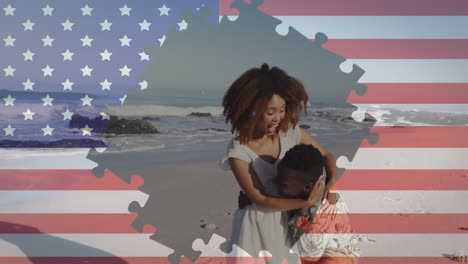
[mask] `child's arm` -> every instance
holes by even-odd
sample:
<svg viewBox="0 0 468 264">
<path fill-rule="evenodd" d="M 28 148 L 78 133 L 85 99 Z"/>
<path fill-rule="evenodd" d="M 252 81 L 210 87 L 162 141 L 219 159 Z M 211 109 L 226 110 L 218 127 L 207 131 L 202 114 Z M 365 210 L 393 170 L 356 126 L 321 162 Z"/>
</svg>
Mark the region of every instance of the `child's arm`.
<svg viewBox="0 0 468 264">
<path fill-rule="evenodd" d="M 241 188 L 250 199 L 256 204 L 261 206 L 285 211 L 312 206 L 317 201 L 322 199 L 324 187 L 323 181 L 317 181 L 307 200 L 297 199 L 287 199 L 265 196 L 261 191 L 262 186 L 252 168 L 251 170 L 248 162 L 234 158 L 230 158 L 229 160 L 231 168 Z"/>
</svg>

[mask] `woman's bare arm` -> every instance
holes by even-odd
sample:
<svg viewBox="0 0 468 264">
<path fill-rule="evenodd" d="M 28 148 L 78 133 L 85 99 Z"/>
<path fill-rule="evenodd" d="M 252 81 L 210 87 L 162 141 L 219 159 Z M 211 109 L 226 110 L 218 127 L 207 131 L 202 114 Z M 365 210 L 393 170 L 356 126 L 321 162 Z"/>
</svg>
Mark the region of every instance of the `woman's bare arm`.
<svg viewBox="0 0 468 264">
<path fill-rule="evenodd" d="M 324 186 L 321 181 L 318 180 L 307 200 L 297 199 L 287 199 L 265 196 L 261 190 L 261 184 L 258 179 L 257 176 L 253 170 L 249 169 L 249 163 L 235 158 L 229 158 L 231 168 L 241 188 L 250 199 L 256 204 L 265 207 L 285 211 L 302 208 L 309 207 L 311 206 L 321 199 L 323 195 Z"/>
</svg>

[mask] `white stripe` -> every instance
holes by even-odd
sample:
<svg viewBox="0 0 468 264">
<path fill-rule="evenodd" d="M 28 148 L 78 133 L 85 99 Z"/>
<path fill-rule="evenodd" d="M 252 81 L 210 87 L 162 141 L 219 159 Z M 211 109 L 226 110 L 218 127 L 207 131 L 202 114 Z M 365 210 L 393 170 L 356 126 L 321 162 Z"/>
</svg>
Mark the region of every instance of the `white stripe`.
<svg viewBox="0 0 468 264">
<path fill-rule="evenodd" d="M 143 207 L 150 196 L 140 191 L 130 191 L 120 190 L 118 191 L 0 191 L 0 213 L 128 213 L 128 207 L 131 202 L 136 201 Z"/>
<path fill-rule="evenodd" d="M 434 257 L 441 257 L 445 254 L 453 254 L 456 250 L 463 249 L 468 243 L 468 236 L 457 234 L 357 234 L 364 238 L 364 241 L 359 244 L 362 257 Z M 242 251 L 237 254 L 227 254 L 218 249 L 220 245 L 226 239 L 214 234 L 206 246 L 202 240 L 196 240 L 193 244 L 193 248 L 202 252 L 202 257 L 220 256 L 249 256 Z M 336 238 L 340 234 L 325 234 L 328 236 Z M 304 236 L 316 236 L 314 235 L 304 234 Z M 297 249 L 292 249 L 296 252 Z"/>
<path fill-rule="evenodd" d="M 344 156 L 337 158 L 337 166 L 341 168 L 361 170 L 373 170 L 418 169 L 468 169 L 468 148 L 360 148 L 356 153 L 352 161 L 348 163 L 348 158 Z"/>
<path fill-rule="evenodd" d="M 367 113 L 374 117 L 376 120 L 375 126 L 429 126 L 468 126 L 468 104 L 353 104 L 360 108 L 351 115 L 357 120 L 361 120 L 366 116 L 363 114 Z"/>
<path fill-rule="evenodd" d="M 370 104 L 352 104 L 361 109 L 368 109 L 377 111 L 380 110 L 394 110 L 407 111 L 428 112 L 446 113 L 455 114 L 461 114 L 465 117 L 468 125 L 468 104 L 379 104 L 374 103 Z"/>
<path fill-rule="evenodd" d="M 90 256 L 98 257 L 113 256 L 138 257 L 166 257 L 174 251 L 169 248 L 149 239 L 148 235 L 142 234 L 56 234 L 49 235 L 42 234 L 1 234 L 0 239 L 0 257 L 31 257 Z M 444 254 L 450 254 L 465 247 L 468 243 L 468 236 L 453 234 L 361 234 L 373 242 L 360 243 L 363 257 L 398 257 L 440 257 Z M 203 257 L 218 256 L 228 256 L 217 250 L 202 253 Z"/>
<path fill-rule="evenodd" d="M 468 83 L 468 60 L 462 59 L 352 59 L 344 62 L 340 65 L 340 69 L 345 72 L 351 72 L 353 63 L 362 68 L 365 72 L 358 82 L 363 83 Z"/>
<path fill-rule="evenodd" d="M 360 148 L 351 162 L 349 162 L 343 157 L 338 158 L 337 164 L 339 167 L 353 169 L 468 169 L 468 149 L 464 148 Z M 31 151 L 27 149 L 17 149 L 18 153 L 24 154 L 21 158 L 8 160 L 3 159 L 0 163 L 0 169 L 67 169 L 67 165 L 62 162 L 56 162 L 56 159 L 50 158 L 50 154 L 41 152 L 43 149 Z M 90 169 L 96 165 L 89 166 L 92 161 L 86 159 L 87 152 L 79 155 L 71 156 L 69 163 L 73 169 Z M 22 167 L 11 166 L 10 162 L 15 163 L 23 163 Z M 8 155 L 6 150 L 0 150 L 3 154 Z M 58 153 L 58 155 L 63 157 L 63 153 Z M 377 120 L 382 118 L 376 115 Z"/>
<path fill-rule="evenodd" d="M 344 191 L 340 190 L 339 193 L 348 207 L 351 213 L 423 213 L 468 213 L 468 207 L 465 202 L 468 201 L 468 191 L 365 191 L 361 190 L 355 191 Z"/>
<path fill-rule="evenodd" d="M 452 234 L 359 234 L 366 238 L 375 242 L 368 241 L 360 243 L 361 253 L 361 257 L 441 257 L 445 254 L 452 254 L 456 251 L 464 248 L 468 243 L 468 235 Z M 304 234 L 311 240 L 317 235 L 309 234 Z M 326 234 L 327 236 L 340 236 L 336 234 Z"/>
<path fill-rule="evenodd" d="M 452 254 L 462 249 L 466 251 L 466 245 L 468 245 L 468 236 L 461 234 L 458 235 L 454 234 L 370 234 L 366 236 L 376 241 L 375 243 L 362 243 L 362 256 L 386 256 L 405 257 L 422 256 L 441 257 L 445 254 Z"/>
<path fill-rule="evenodd" d="M 30 170 L 37 169 L 91 169 L 97 166 L 97 163 L 87 159 L 86 158 L 90 149 L 88 148 L 19 148 L 17 149 L 0 149 L 0 169 L 6 170 L 7 169 L 26 169 Z"/>
<path fill-rule="evenodd" d="M 122 256 L 129 257 L 138 256 L 142 257 L 159 256 L 167 256 L 173 253 L 173 250 L 161 244 L 149 239 L 149 234 L 49 234 L 0 234 L 0 257 L 11 257 L 68 256 L 91 256 L 95 257 L 114 256 Z"/>
<path fill-rule="evenodd" d="M 315 38 L 315 34 L 319 32 L 325 33 L 329 39 L 464 39 L 468 38 L 468 32 L 465 25 L 468 25 L 468 16 L 276 16 L 274 17 L 284 22 L 277 27 L 277 32 L 282 35 L 286 35 L 288 31 L 287 27 L 291 26 L 309 39 Z M 229 20 L 235 20 L 238 16 L 229 16 Z"/>
</svg>

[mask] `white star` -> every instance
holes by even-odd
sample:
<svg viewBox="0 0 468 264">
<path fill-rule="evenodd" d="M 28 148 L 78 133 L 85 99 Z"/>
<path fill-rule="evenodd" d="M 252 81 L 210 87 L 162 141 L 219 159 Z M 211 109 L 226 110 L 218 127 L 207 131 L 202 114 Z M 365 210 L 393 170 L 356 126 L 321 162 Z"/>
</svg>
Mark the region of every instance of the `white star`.
<svg viewBox="0 0 468 264">
<path fill-rule="evenodd" d="M 93 69 L 88 67 L 88 65 L 86 65 L 85 68 L 79 69 L 82 71 L 82 75 L 83 77 L 86 76 L 91 76 L 91 71 L 92 73 Z"/>
<path fill-rule="evenodd" d="M 75 54 L 71 52 L 67 49 L 64 53 L 61 53 L 63 57 L 64 62 L 65 61 L 68 60 L 72 61 L 72 56 Z"/>
<path fill-rule="evenodd" d="M 127 68 L 126 64 L 124 67 L 119 69 L 121 72 L 121 77 L 124 76 L 130 76 L 130 71 L 132 70 L 131 68 Z"/>
<path fill-rule="evenodd" d="M 145 31 L 143 30 L 149 31 L 149 27 L 152 23 L 147 22 L 145 18 L 144 21 L 140 23 L 139 22 L 140 27 L 140 31 Z"/>
<path fill-rule="evenodd" d="M 105 51 L 101 53 L 100 54 L 102 58 L 102 61 L 106 60 L 110 61 L 111 60 L 110 58 L 112 54 L 113 53 L 108 52 L 106 48 Z"/>
<path fill-rule="evenodd" d="M 27 81 L 22 83 L 24 87 L 24 90 L 33 90 L 33 86 L 35 83 L 30 81 L 29 77 L 27 80 Z"/>
<path fill-rule="evenodd" d="M 93 39 L 89 38 L 87 34 L 85 37 L 81 39 L 83 48 L 84 46 L 88 46 L 91 47 L 91 41 L 92 43 Z"/>
<path fill-rule="evenodd" d="M 42 99 L 43 103 L 44 101 L 43 106 L 48 106 L 46 105 L 52 106 L 52 102 L 54 99 L 55 98 L 51 98 L 47 93 L 47 96 L 43 98 Z"/>
<path fill-rule="evenodd" d="M 128 8 L 126 4 L 125 3 L 124 7 L 120 8 L 121 14 L 121 16 L 128 15 L 126 16 L 130 16 L 130 12 L 132 8 Z"/>
<path fill-rule="evenodd" d="M 144 80 L 145 81 L 143 81 L 139 83 L 140 87 L 140 90 L 144 90 L 148 88 L 148 82 Z"/>
<path fill-rule="evenodd" d="M 48 136 L 46 135 L 52 136 L 52 131 L 53 133 L 54 128 L 51 128 L 48 123 L 47 126 L 41 129 L 44 133 L 44 136 Z"/>
<path fill-rule="evenodd" d="M 46 76 L 51 76 L 52 78 L 52 73 L 54 70 L 54 68 L 50 68 L 48 64 L 45 69 L 44 67 L 43 70 L 42 68 L 44 78 Z"/>
<path fill-rule="evenodd" d="M 162 46 L 166 39 L 166 37 L 164 34 L 162 37 L 157 40 L 160 42 L 160 48 Z"/>
<path fill-rule="evenodd" d="M 87 93 L 85 96 L 86 97 L 79 99 L 82 100 L 82 106 L 89 105 L 87 106 L 91 106 L 91 101 L 94 99 L 90 97 L 88 97 Z"/>
<path fill-rule="evenodd" d="M 196 8 L 196 11 L 199 11 L 200 9 L 200 7 Z M 201 6 L 202 7 L 206 6 L 202 3 Z"/>
<path fill-rule="evenodd" d="M 177 23 L 179 27 L 179 31 L 186 30 L 188 25 L 186 21 L 184 20 L 183 20 L 179 23 Z"/>
<path fill-rule="evenodd" d="M 42 39 L 44 48 L 46 46 L 51 46 L 51 47 L 53 46 L 52 43 L 54 40 L 54 39 L 49 37 L 49 35 L 46 36 L 46 37 Z"/>
<path fill-rule="evenodd" d="M 52 16 L 52 12 L 54 9 L 55 8 L 51 8 L 48 3 L 46 6 L 47 7 L 42 8 L 43 12 L 44 17 L 45 16 L 50 15 L 48 16 Z"/>
<path fill-rule="evenodd" d="M 14 16 L 14 10 L 15 12 L 16 8 L 14 8 L 9 4 L 7 8 L 3 8 L 5 12 L 5 16 L 10 16 L 8 15 Z"/>
<path fill-rule="evenodd" d="M 65 112 L 62 112 L 63 117 L 64 116 L 63 120 L 71 120 L 72 116 L 74 113 L 69 111 L 68 107 Z"/>
<path fill-rule="evenodd" d="M 104 112 L 101 112 L 100 115 L 102 116 L 102 120 L 110 120 L 110 116 Z"/>
<path fill-rule="evenodd" d="M 66 80 L 66 81 L 61 83 L 63 86 L 64 90 L 72 90 L 72 87 L 74 83 L 69 81 L 68 77 Z"/>
<path fill-rule="evenodd" d="M 5 43 L 5 47 L 12 46 L 10 47 L 14 47 L 14 41 L 17 39 L 12 38 L 11 35 L 8 35 L 8 37 L 3 39 Z"/>
<path fill-rule="evenodd" d="M 91 11 L 92 13 L 93 8 L 89 7 L 87 3 L 85 6 L 86 7 L 81 8 L 82 12 L 82 16 L 87 16 L 85 15 L 91 16 Z"/>
<path fill-rule="evenodd" d="M 29 31 L 33 31 L 33 27 L 35 24 L 36 23 L 32 23 L 29 19 L 24 23 L 22 23 L 24 27 L 24 31 L 31 30 Z"/>
<path fill-rule="evenodd" d="M 119 100 L 121 103 L 121 105 L 123 105 L 127 97 L 127 95 L 126 93 L 123 97 L 119 98 Z"/>
<path fill-rule="evenodd" d="M 145 61 L 149 61 L 149 55 L 147 54 L 143 51 L 144 52 L 139 53 L 140 57 L 141 62 L 142 61 L 147 60 Z"/>
<path fill-rule="evenodd" d="M 32 53 L 29 49 L 24 53 L 21 54 L 24 56 L 24 61 L 31 60 L 29 61 L 33 61 L 33 57 L 35 54 L 36 53 Z"/>
<path fill-rule="evenodd" d="M 119 39 L 121 42 L 121 47 L 126 46 L 130 47 L 130 43 L 132 39 L 129 38 L 125 35 L 123 38 Z"/>
<path fill-rule="evenodd" d="M 109 83 L 107 79 L 104 80 L 104 81 L 99 84 L 102 86 L 102 90 L 110 90 L 110 88 L 112 84 L 110 81 Z"/>
<path fill-rule="evenodd" d="M 5 77 L 8 76 L 14 76 L 14 73 L 16 69 L 11 67 L 11 65 L 8 65 L 8 67 L 3 69 L 5 72 Z"/>
<path fill-rule="evenodd" d="M 27 111 L 22 113 L 24 116 L 24 120 L 33 120 L 33 116 L 35 113 L 30 111 L 29 107 L 27 110 Z"/>
<path fill-rule="evenodd" d="M 172 9 L 167 7 L 166 6 L 165 4 L 160 8 L 157 9 L 160 11 L 160 16 L 167 15 L 165 16 L 169 16 L 169 11 Z"/>
<path fill-rule="evenodd" d="M 94 129 L 87 126 L 89 125 L 85 124 L 87 125 L 83 128 L 81 128 L 82 134 L 82 136 L 89 135 L 87 136 L 91 136 L 91 131 Z"/>
<path fill-rule="evenodd" d="M 106 18 L 105 21 L 101 23 L 100 24 L 102 28 L 101 32 L 102 31 L 106 31 L 104 30 L 111 31 L 110 26 L 111 28 L 112 23 L 108 22 Z"/>
<path fill-rule="evenodd" d="M 14 104 L 15 98 L 11 97 L 10 93 L 8 96 L 8 97 L 2 99 L 5 101 L 5 106 L 14 106 Z"/>
<path fill-rule="evenodd" d="M 5 136 L 14 136 L 14 131 L 17 129 L 12 127 L 11 126 L 9 123 L 8 127 L 4 128 L 3 128 L 5 132 Z"/>
<path fill-rule="evenodd" d="M 61 23 L 63 27 L 63 31 L 72 31 L 72 27 L 74 24 L 75 23 L 71 23 L 68 19 L 63 23 Z"/>
</svg>

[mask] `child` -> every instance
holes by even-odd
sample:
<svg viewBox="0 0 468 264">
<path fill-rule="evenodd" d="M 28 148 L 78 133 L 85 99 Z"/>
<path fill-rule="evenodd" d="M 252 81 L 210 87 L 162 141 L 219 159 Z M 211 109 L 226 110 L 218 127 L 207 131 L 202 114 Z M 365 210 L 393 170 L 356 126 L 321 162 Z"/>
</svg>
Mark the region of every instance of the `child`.
<svg viewBox="0 0 468 264">
<path fill-rule="evenodd" d="M 308 208 L 292 210 L 288 212 L 289 218 L 289 234 L 292 244 L 296 243 L 300 255 L 303 263 L 317 262 L 322 263 L 357 263 L 356 259 L 360 254 L 358 237 L 353 234 L 349 222 L 348 209 L 339 195 L 335 193 L 328 193 L 327 197 Z M 323 158 L 319 150 L 311 145 L 300 144 L 288 150 L 278 166 L 277 182 L 280 194 L 284 197 L 306 199 L 311 189 L 318 180 L 324 180 L 323 174 L 324 166 Z"/>
</svg>

